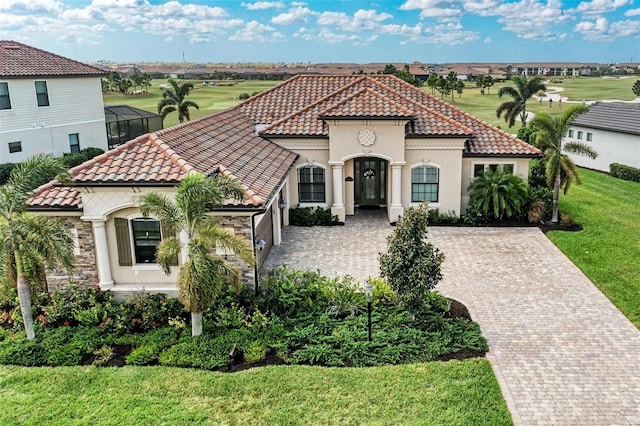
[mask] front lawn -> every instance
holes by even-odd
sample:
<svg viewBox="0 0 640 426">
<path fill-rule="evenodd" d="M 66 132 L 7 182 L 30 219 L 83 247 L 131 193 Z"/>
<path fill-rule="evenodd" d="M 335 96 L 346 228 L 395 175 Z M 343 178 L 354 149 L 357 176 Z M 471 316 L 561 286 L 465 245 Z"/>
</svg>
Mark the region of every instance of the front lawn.
<svg viewBox="0 0 640 426">
<path fill-rule="evenodd" d="M 551 231 L 547 235 L 634 324 L 640 329 L 640 183 L 621 180 L 608 175 L 580 168 L 580 175 L 583 181 L 583 185 L 572 185 L 568 194 L 560 196 L 560 210 L 570 214 L 578 222 L 582 224 L 584 229 L 579 232 L 565 232 Z"/>
<path fill-rule="evenodd" d="M 344 369 L 296 366 L 273 366 L 230 374 L 161 367 L 138 367 L 112 368 L 78 367 L 34 368 L 0 366 L 0 424 L 23 425 L 47 424 L 54 425 L 238 424 L 247 425 L 347 424 L 460 425 L 511 425 L 511 419 L 490 366 L 485 359 L 381 367 Z"/>
</svg>

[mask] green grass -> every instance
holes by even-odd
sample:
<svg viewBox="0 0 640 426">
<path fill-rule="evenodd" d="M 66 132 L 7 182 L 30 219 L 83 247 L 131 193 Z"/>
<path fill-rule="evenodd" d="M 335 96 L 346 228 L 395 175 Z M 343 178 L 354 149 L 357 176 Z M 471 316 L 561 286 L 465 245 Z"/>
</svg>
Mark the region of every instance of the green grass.
<svg viewBox="0 0 640 426">
<path fill-rule="evenodd" d="M 568 97 L 570 101 L 610 99 L 631 100 L 635 98 L 631 88 L 637 78 L 604 78 L 594 77 L 592 78 L 566 78 L 559 82 L 550 82 L 547 87 L 561 87 L 566 89 L 559 93 L 564 97 Z M 499 98 L 497 94 L 501 87 L 514 85 L 510 81 L 497 83 L 490 89 L 488 94 L 482 95 L 474 83 L 468 83 L 460 99 L 457 94 L 452 104 L 477 117 L 510 133 L 516 134 L 521 124 L 519 119 L 514 126 L 509 128 L 503 118 L 496 118 L 495 110 L 501 103 L 511 99 L 507 97 Z M 527 110 L 532 112 L 545 111 L 553 115 L 558 115 L 566 108 L 567 102 L 563 103 L 561 109 L 555 101 L 550 109 L 548 102 L 543 102 L 541 106 L 536 99 L 533 98 L 527 102 Z M 426 86 L 422 89 L 431 94 L 431 89 Z M 451 103 L 451 96 L 444 99 Z"/>
<path fill-rule="evenodd" d="M 187 99 L 199 104 L 200 110 L 190 109 L 192 120 L 233 106 L 239 102 L 238 96 L 242 93 L 250 94 L 263 91 L 276 85 L 281 81 L 257 80 L 245 80 L 234 85 L 224 86 L 202 86 L 202 81 L 193 81 L 194 87 Z M 158 86 L 166 84 L 166 80 L 154 79 L 147 93 L 136 95 L 124 95 L 116 93 L 103 93 L 104 105 L 119 104 L 124 104 L 145 110 L 157 113 L 157 104 L 161 100 L 162 89 Z M 176 111 L 168 115 L 164 121 L 164 127 L 167 128 L 177 124 L 178 120 Z"/>
<path fill-rule="evenodd" d="M 629 319 L 640 329 L 640 183 L 622 180 L 597 172 L 581 169 L 580 174 L 584 184 L 572 186 L 568 194 L 560 196 L 560 210 L 568 213 L 585 228 L 579 232 L 548 232 L 548 236 L 589 278 L 618 308 Z"/>
<path fill-rule="evenodd" d="M 211 424 L 248 425 L 357 424 L 380 425 L 398 424 L 409 425 L 511 425 L 511 419 L 490 366 L 486 360 L 470 360 L 369 368 L 331 368 L 275 366 L 229 374 L 195 370 L 152 367 L 101 368 L 89 367 L 29 368 L 0 366 L 0 424 L 23 425 L 84 425 Z"/>
</svg>

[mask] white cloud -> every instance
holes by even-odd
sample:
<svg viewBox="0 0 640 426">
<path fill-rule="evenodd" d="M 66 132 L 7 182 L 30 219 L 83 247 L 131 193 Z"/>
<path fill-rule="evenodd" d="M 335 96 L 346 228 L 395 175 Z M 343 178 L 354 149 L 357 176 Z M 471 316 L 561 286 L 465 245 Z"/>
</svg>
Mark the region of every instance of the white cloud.
<svg viewBox="0 0 640 426">
<path fill-rule="evenodd" d="M 624 16 L 630 17 L 635 16 L 640 16 L 640 8 L 635 8 L 637 9 L 630 9 L 626 11 L 625 10 Z"/>
<path fill-rule="evenodd" d="M 58 12 L 63 9 L 63 5 L 60 1 L 54 0 L 3 0 L 0 3 L 0 10 L 24 11 L 39 12 L 48 12 L 46 13 Z"/>
<path fill-rule="evenodd" d="M 445 20 L 456 19 L 462 16 L 463 12 L 458 1 L 436 0 L 408 0 L 400 6 L 400 10 L 420 10 L 420 18 L 436 18 L 440 20 Z"/>
<path fill-rule="evenodd" d="M 295 7 L 290 9 L 287 13 L 283 13 L 272 18 L 271 21 L 272 23 L 280 25 L 289 25 L 295 23 L 300 23 L 307 22 L 308 18 L 313 12 L 309 8 L 303 7 Z"/>
<path fill-rule="evenodd" d="M 637 35 L 640 33 L 640 21 L 631 20 L 619 21 L 609 23 L 607 19 L 603 17 L 599 17 L 594 21 L 582 21 L 575 26 L 575 31 L 581 33 L 586 40 L 597 41 L 610 41 L 616 38 Z"/>
<path fill-rule="evenodd" d="M 559 0 L 549 0 L 545 2 L 538 0 L 523 0 L 512 2 L 498 3 L 486 0 L 466 2 L 464 9 L 484 17 L 493 16 L 498 16 L 498 22 L 503 24 L 503 29 L 514 33 L 520 38 L 526 39 L 551 41 L 560 38 L 556 28 L 569 20 L 573 19 L 569 11 L 563 9 L 562 4 Z"/>
<path fill-rule="evenodd" d="M 275 2 L 271 1 L 258 1 L 254 3 L 241 3 L 241 7 L 242 6 L 249 10 L 262 10 L 274 8 L 285 8 L 284 2 L 280 1 Z"/>
<path fill-rule="evenodd" d="M 378 13 L 374 10 L 365 10 L 361 9 L 356 11 L 352 17 L 342 12 L 324 12 L 318 15 L 317 24 L 323 26 L 332 26 L 342 31 L 348 31 L 352 32 L 357 31 L 364 31 L 368 30 L 375 31 L 379 28 L 381 22 L 392 18 L 392 15 L 385 13 Z"/>
<path fill-rule="evenodd" d="M 487 37 L 482 41 L 485 43 L 491 43 L 492 40 L 491 37 Z"/>
<path fill-rule="evenodd" d="M 336 44 L 349 41 L 356 43 L 361 40 L 359 36 L 355 35 L 349 35 L 337 33 L 325 27 L 322 28 L 318 31 L 312 31 L 302 27 L 294 35 L 294 37 L 303 39 L 307 41 L 316 40 L 332 44 Z"/>
<path fill-rule="evenodd" d="M 609 12 L 613 11 L 620 7 L 632 4 L 634 0 L 594 0 L 587 2 L 582 2 L 577 6 L 576 11 L 589 15 L 600 15 Z"/>
<path fill-rule="evenodd" d="M 247 22 L 244 27 L 240 29 L 233 35 L 228 40 L 239 41 L 262 42 L 269 41 L 272 37 L 274 28 L 270 26 L 262 24 L 255 20 Z M 272 33 L 267 35 L 263 33 Z"/>
</svg>

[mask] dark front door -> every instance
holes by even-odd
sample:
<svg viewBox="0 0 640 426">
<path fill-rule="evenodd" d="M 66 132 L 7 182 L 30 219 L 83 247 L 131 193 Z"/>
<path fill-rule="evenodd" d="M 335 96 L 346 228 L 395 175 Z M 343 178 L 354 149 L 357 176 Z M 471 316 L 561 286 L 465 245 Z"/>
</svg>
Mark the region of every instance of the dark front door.
<svg viewBox="0 0 640 426">
<path fill-rule="evenodd" d="M 358 205 L 381 205 L 386 204 L 385 198 L 386 184 L 386 160 L 375 158 L 358 158 L 354 160 L 355 188 L 355 203 Z"/>
</svg>

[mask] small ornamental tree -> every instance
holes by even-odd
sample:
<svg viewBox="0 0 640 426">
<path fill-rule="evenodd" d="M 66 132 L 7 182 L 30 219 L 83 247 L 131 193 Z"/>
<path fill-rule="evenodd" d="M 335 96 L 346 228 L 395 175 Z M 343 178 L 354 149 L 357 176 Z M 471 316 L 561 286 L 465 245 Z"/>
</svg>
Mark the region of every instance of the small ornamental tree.
<svg viewBox="0 0 640 426">
<path fill-rule="evenodd" d="M 640 96 L 640 80 L 637 80 L 632 87 L 632 89 L 633 93 L 637 96 Z"/>
<path fill-rule="evenodd" d="M 387 237 L 388 247 L 386 252 L 379 255 L 381 276 L 387 280 L 394 291 L 398 294 L 400 302 L 414 313 L 424 307 L 427 295 L 438 283 L 442 278 L 441 265 L 444 260 L 444 254 L 427 241 L 427 226 L 428 210 L 425 202 L 417 208 L 411 207 L 406 210 L 404 216 L 399 219 L 393 233 Z"/>
</svg>

